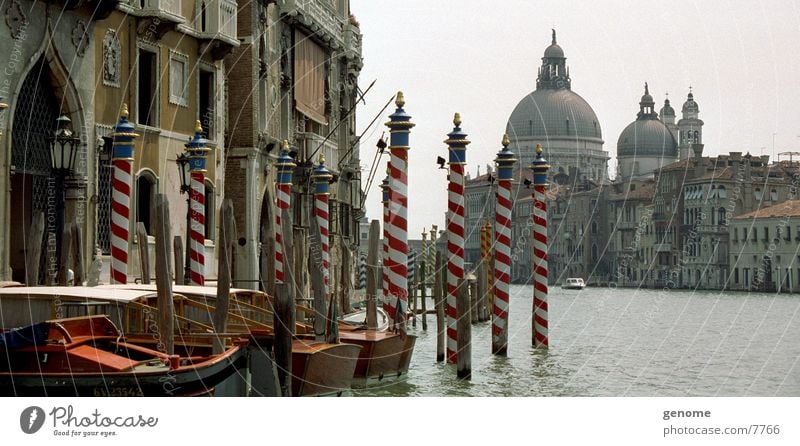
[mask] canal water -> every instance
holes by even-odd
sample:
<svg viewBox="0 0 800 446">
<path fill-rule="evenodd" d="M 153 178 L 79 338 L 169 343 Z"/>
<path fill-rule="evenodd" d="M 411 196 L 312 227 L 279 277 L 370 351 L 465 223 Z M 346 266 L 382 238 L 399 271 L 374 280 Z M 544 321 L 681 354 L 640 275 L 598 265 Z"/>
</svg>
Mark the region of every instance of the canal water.
<svg viewBox="0 0 800 446">
<path fill-rule="evenodd" d="M 472 381 L 458 382 L 454 365 L 436 363 L 436 324 L 434 315 L 428 315 L 428 331 L 423 333 L 419 319 L 416 329 L 410 328 L 418 337 L 407 381 L 382 385 L 353 392 L 360 396 L 800 396 L 800 295 L 787 295 L 702 291 L 587 288 L 578 292 L 552 288 L 549 296 L 550 349 L 546 352 L 531 348 L 531 286 L 512 286 L 508 358 L 490 355 L 490 322 L 473 325 Z"/>
</svg>

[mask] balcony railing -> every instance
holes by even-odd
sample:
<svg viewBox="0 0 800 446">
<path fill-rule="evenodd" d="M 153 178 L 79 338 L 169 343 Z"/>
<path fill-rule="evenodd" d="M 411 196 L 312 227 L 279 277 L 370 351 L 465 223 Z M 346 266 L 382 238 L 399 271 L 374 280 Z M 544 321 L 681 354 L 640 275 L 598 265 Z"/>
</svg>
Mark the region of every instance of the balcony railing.
<svg viewBox="0 0 800 446">
<path fill-rule="evenodd" d="M 280 12 L 297 21 L 314 33 L 317 37 L 326 42 L 333 48 L 341 47 L 344 43 L 342 37 L 343 19 L 332 6 L 329 2 L 314 0 L 285 0 L 281 6 Z"/>
<path fill-rule="evenodd" d="M 220 39 L 232 44 L 238 44 L 237 35 L 237 3 L 233 0 L 196 0 L 195 20 L 194 27 L 199 34 L 198 37 L 204 39 Z"/>
<path fill-rule="evenodd" d="M 144 13 L 158 14 L 159 13 L 165 13 L 182 18 L 181 4 L 183 0 L 131 0 L 130 2 L 135 9 L 139 9 Z"/>
<path fill-rule="evenodd" d="M 654 246 L 655 250 L 655 252 L 659 253 L 664 252 L 671 252 L 672 247 L 670 243 L 660 243 L 662 244 L 657 244 Z"/>
<path fill-rule="evenodd" d="M 155 17 L 160 21 L 177 24 L 185 22 L 182 12 L 182 0 L 122 0 L 119 5 L 119 8 L 124 11 L 129 12 L 133 15 L 141 17 Z"/>
</svg>

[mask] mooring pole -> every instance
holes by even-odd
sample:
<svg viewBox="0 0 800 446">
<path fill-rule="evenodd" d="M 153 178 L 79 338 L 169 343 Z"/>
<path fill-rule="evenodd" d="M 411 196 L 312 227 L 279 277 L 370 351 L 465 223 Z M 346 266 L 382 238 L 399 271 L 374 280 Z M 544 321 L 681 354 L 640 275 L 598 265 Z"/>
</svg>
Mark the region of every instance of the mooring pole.
<svg viewBox="0 0 800 446">
<path fill-rule="evenodd" d="M 128 109 L 127 104 L 123 104 L 121 115 L 112 135 L 113 141 L 112 157 L 113 169 L 111 214 L 110 224 L 111 250 L 112 261 L 110 269 L 111 283 L 126 284 L 127 280 L 130 232 L 130 202 L 132 182 L 132 171 L 134 148 L 134 141 L 139 135 L 135 133 L 135 126 L 128 121 Z"/>
<path fill-rule="evenodd" d="M 437 347 L 436 362 L 442 362 L 445 358 L 445 339 L 446 331 L 445 320 L 443 284 L 443 276 L 441 272 L 443 265 L 441 253 L 437 251 L 435 257 L 435 272 L 433 289 L 434 303 L 436 311 L 437 333 Z"/>
<path fill-rule="evenodd" d="M 470 142 L 466 138 L 467 134 L 461 130 L 461 118 L 459 113 L 455 113 L 453 121 L 455 127 L 444 142 L 448 145 L 449 157 L 449 176 L 447 226 L 448 243 L 447 294 L 445 311 L 447 316 L 447 363 L 457 364 L 458 332 L 457 295 L 459 283 L 464 280 L 464 230 L 465 226 L 464 171 L 466 160 L 466 145 Z"/>
<path fill-rule="evenodd" d="M 283 210 L 290 209 L 291 203 L 292 173 L 296 165 L 293 159 L 289 154 L 289 145 L 287 140 L 283 140 L 282 149 L 275 165 L 277 169 L 276 188 L 276 196 L 277 210 L 275 218 L 275 279 L 276 283 L 284 283 L 285 279 L 285 258 L 284 237 L 281 216 Z"/>
<path fill-rule="evenodd" d="M 330 184 L 333 176 L 325 165 L 325 157 L 320 153 L 317 166 L 312 170 L 311 179 L 314 188 L 313 192 L 314 200 L 314 222 L 312 226 L 312 235 L 313 269 L 311 273 L 313 279 L 314 293 L 315 323 L 315 333 L 318 338 L 322 335 L 331 336 L 330 330 L 335 321 L 325 321 L 328 317 L 327 303 L 329 299 L 330 273 L 329 219 L 329 206 Z M 334 299 L 330 304 L 336 304 Z"/>
<path fill-rule="evenodd" d="M 203 137 L 203 127 L 198 119 L 195 128 L 195 135 L 185 146 L 189 156 L 190 174 L 190 207 L 191 211 L 190 238 L 187 243 L 190 256 L 190 284 L 201 286 L 205 285 L 205 242 L 205 227 L 206 223 L 205 208 L 205 184 L 206 162 L 207 155 L 210 151 L 207 140 Z"/>
<path fill-rule="evenodd" d="M 387 175 L 382 182 L 380 186 L 382 193 L 383 227 L 381 265 L 382 287 L 383 308 L 388 314 L 390 311 L 391 304 L 390 302 L 389 287 L 388 268 L 389 262 L 388 258 L 389 254 L 388 242 L 389 236 L 389 171 L 387 167 Z M 394 326 L 394 321 L 390 324 Z"/>
<path fill-rule="evenodd" d="M 428 270 L 433 266 L 428 262 L 429 254 L 429 247 L 427 241 L 427 232 L 423 229 L 422 236 L 422 260 L 420 264 L 420 291 L 422 322 L 422 327 L 423 331 L 427 331 L 427 314 L 426 293 Z"/>
<path fill-rule="evenodd" d="M 494 264 L 494 296 L 492 308 L 492 354 L 507 356 L 508 332 L 508 321 L 510 286 L 511 262 L 512 208 L 512 190 L 513 168 L 516 160 L 514 153 L 508 149 L 509 141 L 508 135 L 504 135 L 502 141 L 503 148 L 499 151 L 495 160 L 498 186 L 496 197 L 495 225 Z"/>
<path fill-rule="evenodd" d="M 391 156 L 389 166 L 390 173 L 389 192 L 389 219 L 388 258 L 389 290 L 391 298 L 397 302 L 390 310 L 391 319 L 398 322 L 400 332 L 405 334 L 408 304 L 408 236 L 407 232 L 408 212 L 408 155 L 410 130 L 415 124 L 410 122 L 411 116 L 406 113 L 403 108 L 405 104 L 403 93 L 399 90 L 395 101 L 397 108 L 385 125 L 390 128 L 390 143 L 389 148 Z"/>
<path fill-rule="evenodd" d="M 549 349 L 548 332 L 548 309 L 547 298 L 548 294 L 547 231 L 547 207 L 546 194 L 548 165 L 542 154 L 543 150 L 541 145 L 537 144 L 536 149 L 537 155 L 530 168 L 533 172 L 534 202 L 532 214 L 534 234 L 533 241 L 533 281 L 534 285 L 532 314 L 533 324 L 532 342 L 534 347 Z"/>
<path fill-rule="evenodd" d="M 471 380 L 471 326 L 469 313 L 470 309 L 469 285 L 468 281 L 461 279 L 456 291 L 457 297 L 458 331 L 457 347 L 458 351 L 457 366 L 457 378 L 465 380 Z"/>
</svg>

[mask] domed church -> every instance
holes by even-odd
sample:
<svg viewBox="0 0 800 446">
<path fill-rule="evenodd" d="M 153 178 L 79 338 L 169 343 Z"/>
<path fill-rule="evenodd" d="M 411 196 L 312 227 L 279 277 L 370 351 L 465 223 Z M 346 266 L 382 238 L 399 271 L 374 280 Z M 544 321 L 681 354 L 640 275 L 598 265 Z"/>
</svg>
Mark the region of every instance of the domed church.
<svg viewBox="0 0 800 446">
<path fill-rule="evenodd" d="M 551 166 L 550 172 L 558 181 L 559 176 L 567 177 L 572 168 L 578 178 L 598 182 L 605 180 L 607 175 L 608 152 L 604 151 L 601 127 L 598 118 L 590 105 L 579 95 L 572 91 L 570 75 L 563 49 L 557 43 L 555 30 L 552 30 L 552 44 L 546 48 L 539 71 L 535 90 L 520 101 L 509 118 L 506 131 L 511 141 L 510 147 L 520 158 L 519 167 L 529 166 L 536 154 L 535 149 L 537 143 L 542 145 L 545 156 Z"/>
<path fill-rule="evenodd" d="M 639 110 L 636 120 L 629 124 L 620 134 L 617 144 L 618 178 L 622 180 L 651 177 L 656 169 L 691 157 L 691 143 L 701 143 L 703 121 L 698 118 L 699 109 L 691 90 L 682 108 L 682 119 L 675 123 L 675 110 L 671 107 L 669 99 L 665 99 L 664 105 L 660 111 L 660 116 L 655 110 L 655 102 L 649 91 L 648 83 L 645 83 L 645 91 L 639 102 Z"/>
</svg>

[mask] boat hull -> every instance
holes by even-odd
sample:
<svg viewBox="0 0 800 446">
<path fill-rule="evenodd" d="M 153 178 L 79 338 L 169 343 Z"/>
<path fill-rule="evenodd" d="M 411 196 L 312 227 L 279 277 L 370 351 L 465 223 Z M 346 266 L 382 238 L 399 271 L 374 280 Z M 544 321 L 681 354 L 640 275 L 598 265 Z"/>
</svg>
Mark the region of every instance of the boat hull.
<svg viewBox="0 0 800 446">
<path fill-rule="evenodd" d="M 359 357 L 359 352 L 363 349 L 358 345 L 348 343 L 332 344 L 318 343 L 314 341 L 300 339 L 293 341 L 292 350 L 292 396 L 340 396 L 351 387 L 354 374 Z"/>
<path fill-rule="evenodd" d="M 340 332 L 340 338 L 343 343 L 352 343 L 362 347 L 355 370 L 353 381 L 353 387 L 367 387 L 372 385 L 404 379 L 407 375 L 417 336 L 407 335 L 404 339 L 401 335 L 389 332 L 364 330 L 362 331 Z"/>
<path fill-rule="evenodd" d="M 140 396 L 153 397 L 176 396 L 196 396 L 212 394 L 216 386 L 236 373 L 243 373 L 247 366 L 246 350 L 238 346 L 232 348 L 222 356 L 208 362 L 161 372 L 138 373 L 134 372 L 50 373 L 22 372 L 0 372 L 0 396 L 99 397 L 123 397 Z"/>
</svg>

